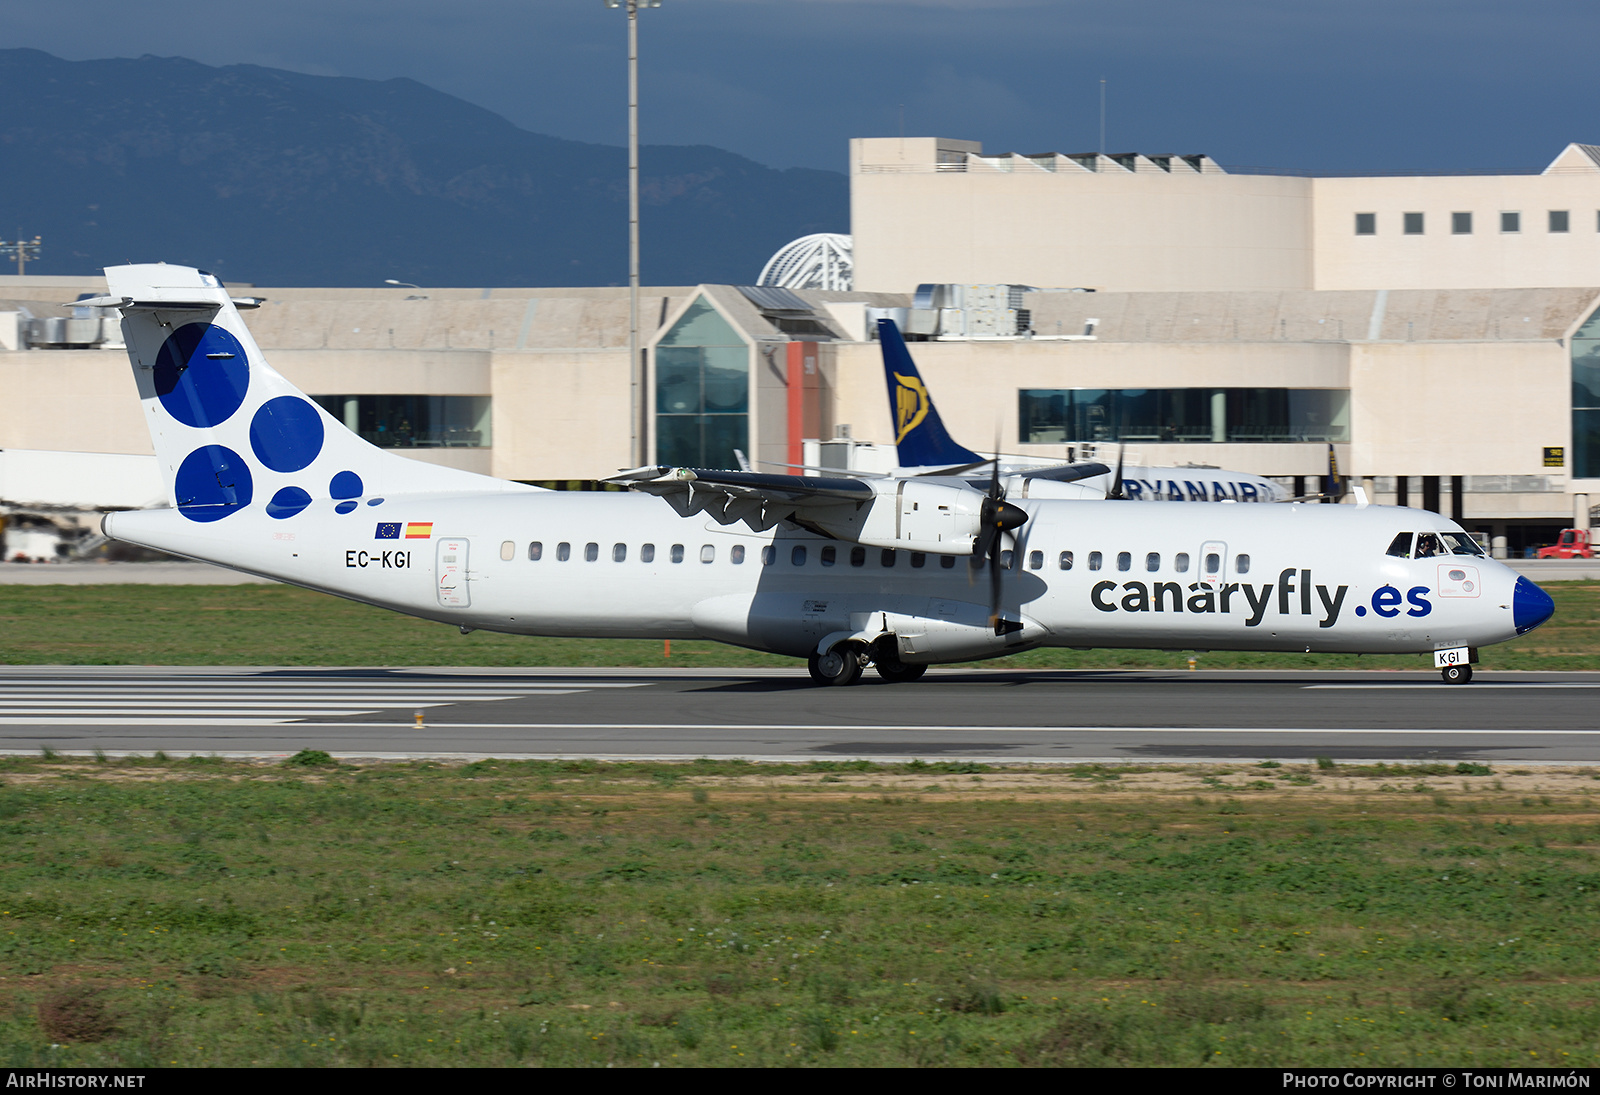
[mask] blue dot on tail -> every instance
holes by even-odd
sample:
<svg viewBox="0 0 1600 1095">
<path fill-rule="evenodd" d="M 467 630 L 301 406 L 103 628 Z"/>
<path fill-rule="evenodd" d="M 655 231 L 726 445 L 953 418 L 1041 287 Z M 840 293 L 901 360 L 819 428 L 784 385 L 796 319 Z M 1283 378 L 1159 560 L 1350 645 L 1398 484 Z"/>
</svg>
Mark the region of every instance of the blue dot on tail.
<svg viewBox="0 0 1600 1095">
<path fill-rule="evenodd" d="M 369 506 L 376 506 L 381 504 L 386 500 L 380 497 L 368 500 L 366 504 Z"/>
<path fill-rule="evenodd" d="M 341 471 L 332 478 L 329 488 L 330 496 L 336 499 L 359 498 L 363 491 L 363 484 L 361 478 L 355 473 L 351 471 Z"/>
<path fill-rule="evenodd" d="M 244 401 L 249 382 L 249 367 L 246 354 L 240 342 L 223 328 L 207 323 L 189 323 L 170 334 L 158 353 L 153 372 L 154 390 L 167 413 L 181 423 L 198 428 L 206 428 L 222 424 L 237 411 Z"/>
<path fill-rule="evenodd" d="M 318 409 L 307 400 L 296 396 L 280 396 L 266 402 L 255 413 L 250 424 L 250 444 L 257 458 L 270 470 L 286 473 L 298 472 L 310 465 L 321 451 L 324 439 L 324 428 Z"/>
<path fill-rule="evenodd" d="M 344 514 L 351 512 L 357 508 L 358 503 L 352 499 L 338 503 L 335 507 L 335 513 Z"/>
<path fill-rule="evenodd" d="M 308 492 L 298 487 L 291 486 L 280 489 L 266 505 L 266 512 L 271 518 L 282 519 L 292 517 L 304 510 L 311 502 L 311 497 Z"/>
<path fill-rule="evenodd" d="M 224 446 L 208 445 L 192 451 L 182 462 L 175 476 L 174 487 L 179 510 L 186 518 L 199 522 L 218 521 L 250 503 L 253 492 L 253 482 L 248 464 L 239 454 Z"/>
</svg>

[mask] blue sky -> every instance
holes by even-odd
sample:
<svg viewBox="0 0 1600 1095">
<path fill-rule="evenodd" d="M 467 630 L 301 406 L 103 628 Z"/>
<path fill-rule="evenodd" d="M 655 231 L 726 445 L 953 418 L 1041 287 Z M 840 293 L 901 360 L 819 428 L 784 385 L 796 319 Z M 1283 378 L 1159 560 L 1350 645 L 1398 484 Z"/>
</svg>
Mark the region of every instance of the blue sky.
<svg viewBox="0 0 1600 1095">
<path fill-rule="evenodd" d="M 1589 0 L 1032 0 L 668 0 L 641 15 L 644 142 L 716 145 L 773 166 L 845 169 L 849 137 L 905 133 L 981 140 L 989 152 L 1086 151 L 1099 147 L 1099 81 L 1106 79 L 1108 151 L 1206 152 L 1225 164 L 1330 172 L 1382 172 L 1537 169 L 1573 140 L 1600 144 L 1592 45 L 1600 31 L 1600 6 Z M 595 0 L 284 0 L 252 5 L 155 0 L 132 17 L 125 2 L 79 0 L 68 8 L 41 0 L 0 0 L 0 45 L 40 49 L 73 60 L 146 54 L 183 56 L 211 65 L 251 63 L 312 73 L 380 79 L 407 76 L 495 111 L 529 130 L 612 145 L 625 141 L 625 16 Z"/>
</svg>

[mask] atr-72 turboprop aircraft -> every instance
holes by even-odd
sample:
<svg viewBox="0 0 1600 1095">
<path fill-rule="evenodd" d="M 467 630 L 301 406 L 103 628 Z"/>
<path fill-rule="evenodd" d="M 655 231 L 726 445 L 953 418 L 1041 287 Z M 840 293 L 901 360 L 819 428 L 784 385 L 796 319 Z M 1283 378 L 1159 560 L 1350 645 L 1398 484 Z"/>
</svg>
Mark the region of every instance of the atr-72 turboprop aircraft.
<svg viewBox="0 0 1600 1095">
<path fill-rule="evenodd" d="M 985 488 L 913 477 L 871 481 L 652 467 L 623 475 L 635 493 L 548 492 L 407 459 L 361 441 L 268 366 L 224 287 L 204 271 L 157 264 L 107 268 L 109 295 L 86 303 L 120 308 L 129 356 L 172 505 L 107 515 L 108 536 L 458 626 L 529 635 L 710 639 L 807 659 L 814 680 L 851 684 L 870 663 L 888 680 L 913 680 L 930 664 L 969 661 L 1040 646 L 1430 653 L 1449 681 L 1469 680 L 1474 649 L 1521 635 L 1548 619 L 1554 605 L 1539 588 L 1488 557 L 1455 524 L 1431 512 L 1370 506 L 1192 504 L 1180 507 L 1006 497 L 997 476 Z"/>
</svg>

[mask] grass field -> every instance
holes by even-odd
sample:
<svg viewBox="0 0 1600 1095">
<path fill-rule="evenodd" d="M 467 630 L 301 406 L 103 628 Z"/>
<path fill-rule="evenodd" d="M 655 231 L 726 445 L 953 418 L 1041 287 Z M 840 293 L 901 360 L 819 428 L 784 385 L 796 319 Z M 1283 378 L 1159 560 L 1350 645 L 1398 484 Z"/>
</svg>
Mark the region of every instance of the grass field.
<svg viewBox="0 0 1600 1095">
<path fill-rule="evenodd" d="M 668 658 L 661 641 L 546 639 L 477 632 L 463 637 L 455 628 L 286 586 L 107 586 L 0 586 L 0 664 L 155 665 L 580 666 L 681 667 L 802 666 L 797 659 L 766 655 L 710 642 L 673 642 Z M 1529 636 L 1483 650 L 1482 669 L 1551 670 L 1600 670 L 1600 582 L 1561 582 L 1546 587 L 1557 603 L 1554 619 Z M 1186 668 L 1188 654 L 1116 650 L 1039 650 L 983 664 L 995 668 Z M 1199 668 L 1366 668 L 1429 669 L 1428 659 L 1418 656 L 1239 654 L 1217 652 L 1197 656 Z"/>
<path fill-rule="evenodd" d="M 1600 783 L 1586 771 L 1521 772 L 1473 766 L 992 769 L 970 764 L 772 766 L 482 762 L 466 766 L 273 767 L 213 761 L 9 759 L 0 764 L 0 829 L 8 850 L 0 876 L 0 1062 L 7 1066 L 432 1065 L 1599 1065 Z"/>
</svg>

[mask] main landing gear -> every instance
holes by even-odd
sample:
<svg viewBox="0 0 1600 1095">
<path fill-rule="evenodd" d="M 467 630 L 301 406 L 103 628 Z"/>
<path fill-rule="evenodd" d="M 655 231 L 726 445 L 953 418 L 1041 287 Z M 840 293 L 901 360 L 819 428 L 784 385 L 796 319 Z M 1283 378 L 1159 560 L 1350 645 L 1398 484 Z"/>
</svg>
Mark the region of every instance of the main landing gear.
<svg viewBox="0 0 1600 1095">
<path fill-rule="evenodd" d="M 1472 680 L 1473 672 L 1470 664 L 1459 664 L 1445 667 L 1440 671 L 1445 684 L 1467 684 Z"/>
<path fill-rule="evenodd" d="M 866 666 L 872 664 L 882 679 L 891 683 L 907 683 L 920 679 L 925 673 L 928 666 L 903 664 L 893 649 L 884 650 L 881 642 L 875 647 L 869 647 L 860 642 L 840 642 L 823 654 L 812 654 L 808 659 L 808 671 L 813 681 L 821 685 L 842 686 L 858 683 Z"/>
<path fill-rule="evenodd" d="M 808 659 L 808 671 L 813 681 L 822 685 L 845 686 L 856 683 L 860 678 L 864 669 L 865 651 L 859 643 L 839 643 L 822 654 L 812 653 Z"/>
</svg>

